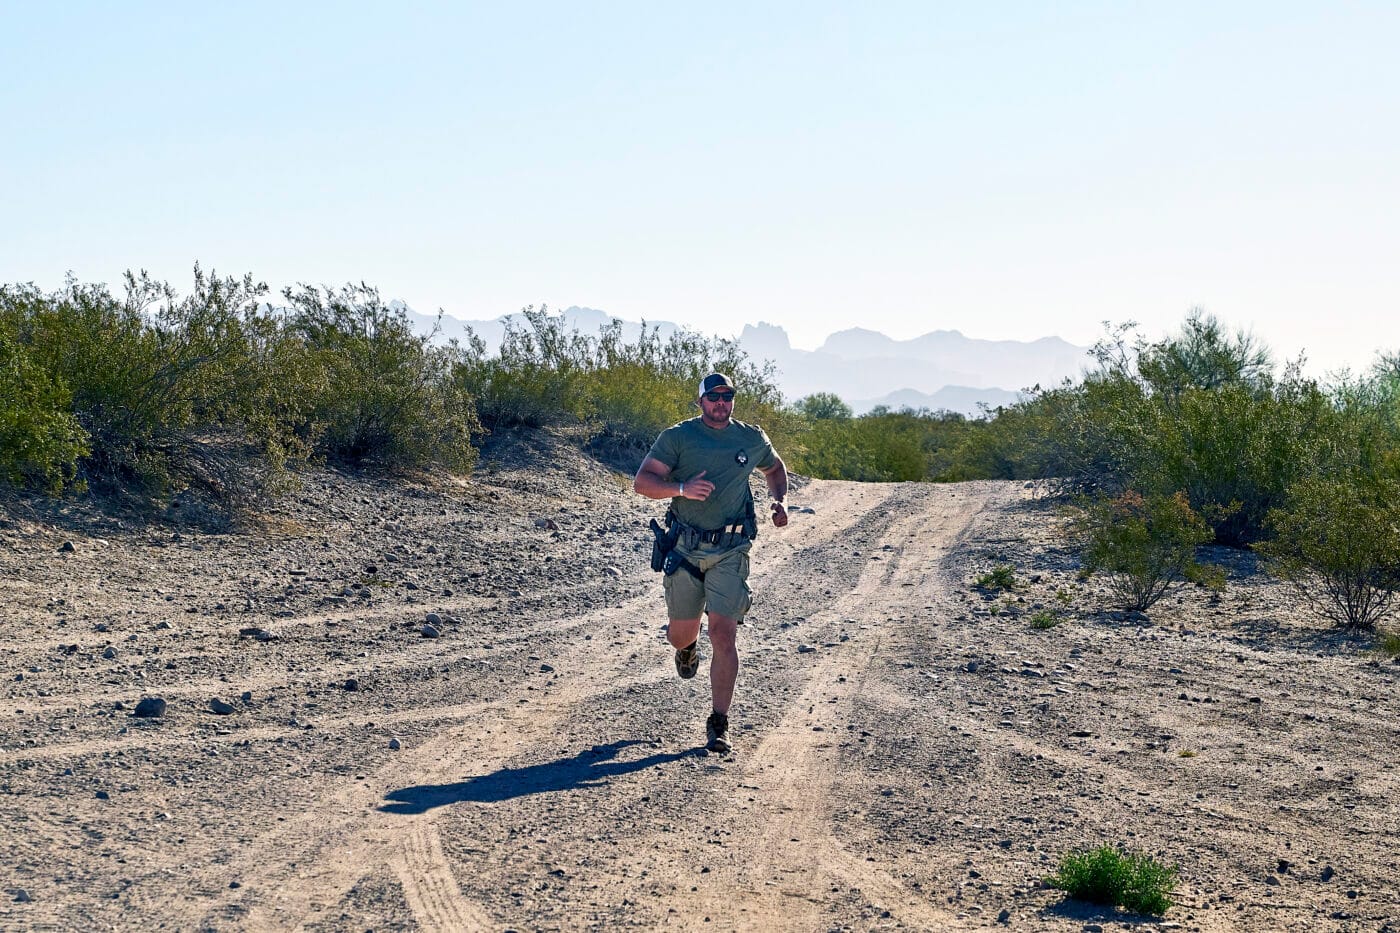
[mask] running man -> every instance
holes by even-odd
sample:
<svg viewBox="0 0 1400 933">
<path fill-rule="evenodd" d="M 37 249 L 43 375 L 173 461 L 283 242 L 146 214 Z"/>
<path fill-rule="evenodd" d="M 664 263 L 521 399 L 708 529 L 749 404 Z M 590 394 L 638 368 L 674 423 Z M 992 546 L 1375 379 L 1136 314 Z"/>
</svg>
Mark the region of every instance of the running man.
<svg viewBox="0 0 1400 933">
<path fill-rule="evenodd" d="M 755 468 L 764 475 L 771 500 L 772 523 L 779 528 L 789 523 L 784 501 L 788 485 L 787 469 L 762 428 L 732 419 L 736 390 L 729 376 L 715 372 L 701 380 L 697 402 L 701 414 L 662 431 L 634 478 L 634 491 L 651 499 L 671 499 L 666 525 L 677 533 L 676 546 L 664 580 L 669 642 L 675 649 L 676 670 L 682 678 L 694 678 L 700 663 L 698 644 L 702 612 L 708 614 L 708 629 L 713 654 L 710 669 L 713 711 L 707 721 L 707 749 L 720 753 L 729 753 L 728 718 L 738 672 L 737 627 L 750 607 L 749 550 L 758 530 L 748 476 Z"/>
</svg>

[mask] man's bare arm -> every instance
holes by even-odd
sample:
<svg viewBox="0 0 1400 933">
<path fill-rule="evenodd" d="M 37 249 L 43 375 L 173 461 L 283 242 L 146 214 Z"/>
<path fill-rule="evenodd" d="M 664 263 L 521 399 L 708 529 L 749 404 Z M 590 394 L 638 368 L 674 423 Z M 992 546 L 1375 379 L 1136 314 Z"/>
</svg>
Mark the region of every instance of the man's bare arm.
<svg viewBox="0 0 1400 933">
<path fill-rule="evenodd" d="M 775 454 L 775 463 L 767 469 L 762 469 L 771 499 L 772 519 L 775 526 L 782 527 L 788 523 L 788 517 L 785 505 L 785 499 L 788 489 L 788 476 L 785 464 L 782 459 Z"/>
<path fill-rule="evenodd" d="M 634 491 L 643 496 L 654 499 L 666 499 L 681 497 L 703 502 L 713 492 L 714 484 L 703 478 L 706 471 L 702 471 L 691 479 L 682 481 L 671 476 L 671 469 L 653 457 L 647 457 L 642 463 L 634 479 Z"/>
</svg>

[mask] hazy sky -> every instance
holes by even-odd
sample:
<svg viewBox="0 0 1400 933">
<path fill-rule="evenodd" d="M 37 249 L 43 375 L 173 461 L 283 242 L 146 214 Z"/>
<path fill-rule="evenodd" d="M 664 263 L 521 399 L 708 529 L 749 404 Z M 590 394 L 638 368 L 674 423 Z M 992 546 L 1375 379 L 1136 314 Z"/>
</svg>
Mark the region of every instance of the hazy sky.
<svg viewBox="0 0 1400 933">
<path fill-rule="evenodd" d="M 1375 350 L 1400 348 L 1400 3 L 1189 2 L 557 3 L 0 3 L 0 280 L 58 288 L 65 274 L 116 284 L 123 269 L 145 268 L 186 288 L 195 261 L 224 273 L 252 272 L 270 284 L 367 282 L 421 310 L 488 319 L 528 304 L 588 305 L 628 319 L 669 319 L 722 335 L 761 320 L 782 325 L 808 349 L 834 330 L 861 325 L 903 338 L 946 327 L 977 337 L 1095 339 L 1104 320 L 1138 319 L 1154 335 L 1175 326 L 1193 304 L 1253 330 L 1285 356 L 1306 348 L 1315 368 L 1368 364 Z"/>
</svg>

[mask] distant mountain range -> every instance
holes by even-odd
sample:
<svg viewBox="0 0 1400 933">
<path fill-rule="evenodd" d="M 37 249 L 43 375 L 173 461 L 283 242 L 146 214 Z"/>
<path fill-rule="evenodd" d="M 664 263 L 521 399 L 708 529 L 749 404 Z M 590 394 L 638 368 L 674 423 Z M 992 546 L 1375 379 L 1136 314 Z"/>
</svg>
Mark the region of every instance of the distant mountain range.
<svg viewBox="0 0 1400 933">
<path fill-rule="evenodd" d="M 1026 342 L 969 338 L 955 330 L 936 330 L 910 340 L 898 340 L 868 329 L 854 328 L 834 333 L 814 352 L 794 349 L 783 327 L 763 323 L 745 326 L 738 339 L 745 352 L 756 361 L 771 360 L 777 368 L 779 388 L 790 401 L 817 392 L 832 392 L 861 414 L 877 406 L 953 411 L 974 417 L 984 409 L 1015 403 L 1023 390 L 1038 385 L 1046 387 L 1080 377 L 1089 361 L 1088 350 L 1052 336 Z M 469 329 L 483 340 L 491 353 L 498 351 L 508 321 L 525 322 L 518 313 L 491 320 L 463 321 L 445 316 L 441 320 L 441 338 L 465 340 Z M 613 321 L 612 316 L 593 308 L 571 307 L 562 312 L 568 327 L 593 335 Z M 432 327 L 434 318 L 417 312 L 400 302 L 395 302 L 424 333 Z M 663 339 L 681 328 L 672 322 L 648 322 L 648 326 L 658 328 Z M 641 323 L 621 321 L 624 338 L 635 339 L 641 332 Z"/>
</svg>

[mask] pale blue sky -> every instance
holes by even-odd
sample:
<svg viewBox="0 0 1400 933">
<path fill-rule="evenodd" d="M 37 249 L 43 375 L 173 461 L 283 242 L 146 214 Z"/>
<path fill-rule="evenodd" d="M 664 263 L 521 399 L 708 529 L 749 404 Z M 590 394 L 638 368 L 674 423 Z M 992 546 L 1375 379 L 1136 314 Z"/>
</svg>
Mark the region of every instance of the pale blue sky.
<svg viewBox="0 0 1400 933">
<path fill-rule="evenodd" d="M 1195 303 L 1260 335 L 1284 356 L 1306 348 L 1315 368 L 1368 364 L 1376 348 L 1400 350 L 1400 4 L 1392 3 L 667 3 L 13 3 L 0 0 L 0 280 L 58 287 L 65 272 L 115 285 L 125 268 L 144 268 L 185 288 L 195 260 L 226 274 L 250 271 L 272 285 L 366 281 L 422 310 L 486 319 L 532 304 L 592 306 L 629 319 L 667 319 L 725 335 L 760 319 L 786 327 L 798 346 L 813 347 L 830 332 L 859 324 L 903 338 L 944 327 L 987 338 L 1059 336 L 1088 344 L 1106 320 L 1138 319 L 1154 334 L 1176 325 Z"/>
</svg>

